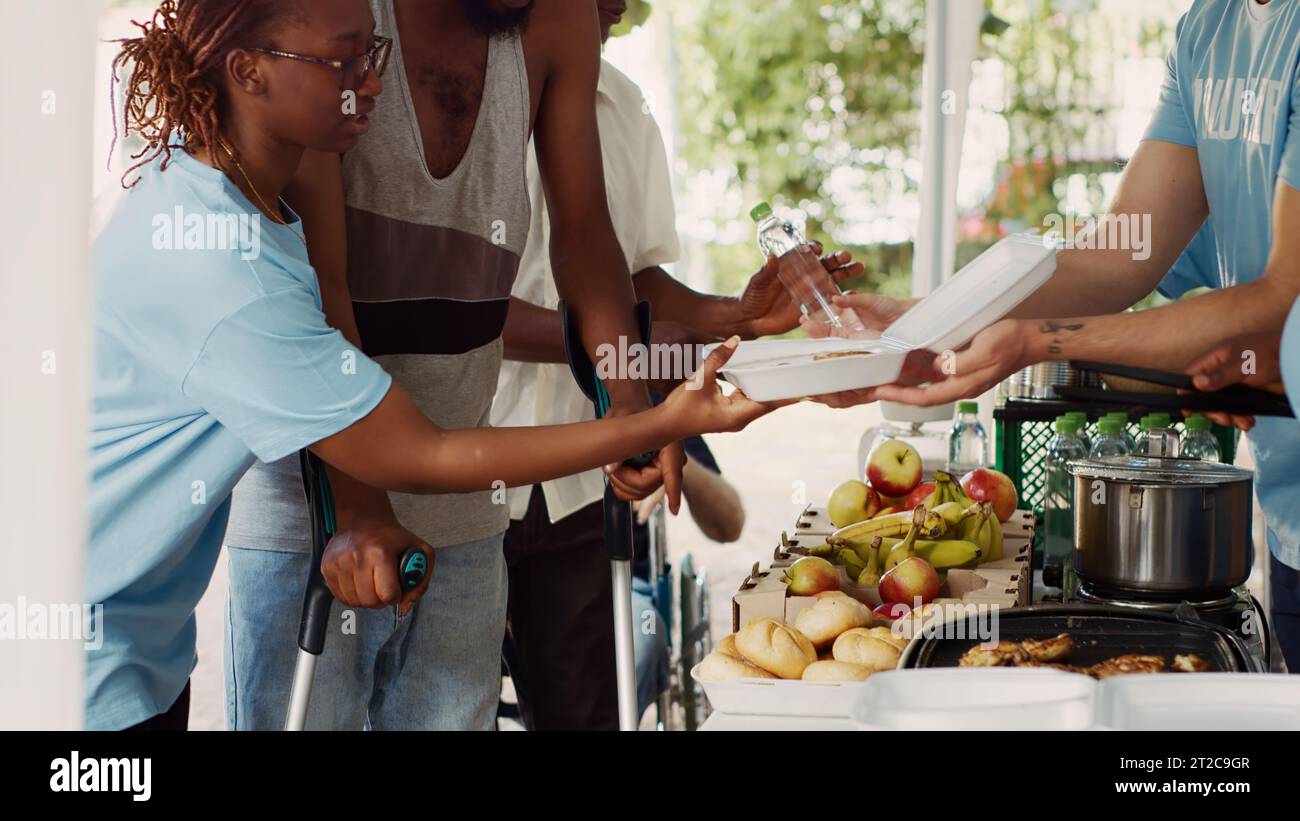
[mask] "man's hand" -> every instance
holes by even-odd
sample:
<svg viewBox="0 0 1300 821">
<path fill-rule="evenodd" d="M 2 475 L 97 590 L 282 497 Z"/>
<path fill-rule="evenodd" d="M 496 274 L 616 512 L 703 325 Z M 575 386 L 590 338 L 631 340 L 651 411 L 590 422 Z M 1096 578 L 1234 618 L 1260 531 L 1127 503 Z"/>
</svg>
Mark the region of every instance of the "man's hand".
<svg viewBox="0 0 1300 821">
<path fill-rule="evenodd" d="M 977 335 L 967 348 L 958 353 L 947 351 L 940 353 L 917 351 L 910 352 L 899 380 L 893 384 L 814 397 L 814 400 L 832 407 L 841 408 L 881 400 L 920 406 L 931 406 L 979 396 L 1013 373 L 1033 363 L 1029 348 L 1030 322 L 1019 320 L 1002 320 Z"/>
<path fill-rule="evenodd" d="M 1237 384 L 1260 388 L 1278 394 L 1285 393 L 1281 377 L 1280 352 L 1280 334 L 1265 333 L 1241 336 L 1225 342 L 1199 357 L 1188 366 L 1186 373 L 1192 377 L 1194 386 L 1201 391 L 1215 391 Z"/>
<path fill-rule="evenodd" d="M 899 383 L 877 387 L 872 393 L 872 398 L 920 406 L 931 406 L 979 396 L 1012 374 L 1033 363 L 1029 343 L 1030 321 L 1009 319 L 998 322 L 978 334 L 964 350 L 956 353 L 949 351 L 936 353 L 929 369 L 928 378 L 931 384 L 927 386 L 911 386 Z"/>
<path fill-rule="evenodd" d="M 685 455 L 680 442 L 675 442 L 659 450 L 655 458 L 649 465 L 638 469 L 622 463 L 605 466 L 604 470 L 617 497 L 626 501 L 643 499 L 662 486 L 667 496 L 670 510 L 676 514 L 680 508 L 682 473 L 685 462 Z M 627 402 L 614 404 L 606 414 L 606 418 L 632 414 L 646 408 L 633 407 Z"/>
<path fill-rule="evenodd" d="M 1198 390 L 1209 392 L 1240 384 L 1280 394 L 1286 393 L 1281 378 L 1280 353 L 1280 334 L 1265 333 L 1241 336 L 1223 343 L 1194 360 L 1186 370 Z M 1254 418 L 1250 416 L 1204 412 L 1206 417 L 1221 425 L 1230 425 L 1247 432 L 1254 426 Z"/>
<path fill-rule="evenodd" d="M 914 299 L 901 300 L 875 294 L 848 293 L 837 297 L 833 301 L 836 307 L 852 312 L 866 329 L 866 334 L 854 334 L 856 338 L 878 338 L 884 330 L 920 300 Z M 830 330 L 824 323 L 812 322 L 801 319 L 801 325 L 806 335 L 813 338 L 819 338 L 831 335 Z"/>
<path fill-rule="evenodd" d="M 785 333 L 799 326 L 803 319 L 802 310 L 778 277 L 779 262 L 777 257 L 769 255 L 764 266 L 753 275 L 739 299 L 738 306 L 741 326 L 754 338 Z M 861 263 L 853 261 L 850 252 L 841 251 L 821 258 L 821 263 L 836 284 L 860 274 L 865 270 Z M 820 256 L 823 250 L 820 243 L 812 242 L 813 252 Z"/>
<path fill-rule="evenodd" d="M 336 599 L 347 606 L 377 608 L 396 604 L 400 612 L 407 613 L 427 590 L 431 576 L 436 554 L 427 544 L 394 521 L 352 527 L 337 533 L 331 540 L 322 558 L 321 571 L 324 580 Z M 412 546 L 422 548 L 428 556 L 430 571 L 418 587 L 404 594 L 401 588 L 397 564 L 402 555 Z"/>
<path fill-rule="evenodd" d="M 663 487 L 653 492 L 647 498 L 633 502 L 633 510 L 636 514 L 636 521 L 638 525 L 646 525 L 655 511 L 660 507 L 663 502 L 665 495 Z"/>
</svg>

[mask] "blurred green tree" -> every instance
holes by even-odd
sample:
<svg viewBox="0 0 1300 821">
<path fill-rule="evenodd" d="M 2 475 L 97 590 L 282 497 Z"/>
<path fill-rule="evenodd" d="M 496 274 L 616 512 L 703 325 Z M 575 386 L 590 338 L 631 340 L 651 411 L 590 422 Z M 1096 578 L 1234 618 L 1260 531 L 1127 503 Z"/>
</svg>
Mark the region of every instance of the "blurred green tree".
<svg viewBox="0 0 1300 821">
<path fill-rule="evenodd" d="M 925 3 L 920 0 L 712 0 L 707 3 L 665 3 L 671 14 L 678 62 L 679 146 L 687 174 L 725 175 L 727 190 L 740 195 L 715 204 L 713 218 L 721 224 L 741 219 L 749 204 L 764 199 L 805 212 L 810 236 L 832 237 L 861 214 L 863 205 L 883 214 L 917 193 Z M 1040 225 L 1045 214 L 1065 211 L 1066 181 L 1082 178 L 1092 211 L 1103 209 L 1106 177 L 1118 171 L 1113 126 L 1105 114 L 1121 105 L 1121 80 L 1110 68 L 1122 57 L 1164 57 L 1180 7 L 1178 0 L 1150 0 L 1138 13 L 1126 13 L 1117 0 L 990 0 L 978 58 L 1001 73 L 1002 99 L 982 104 L 1005 121 L 1009 139 L 988 200 L 973 214 L 963 214 L 964 229 L 957 260 L 959 267 L 1007 231 Z M 911 241 L 851 248 L 867 265 L 866 281 L 849 284 L 903 295 L 910 289 Z M 717 241 L 706 248 L 719 290 L 739 288 L 756 252 Z"/>
</svg>

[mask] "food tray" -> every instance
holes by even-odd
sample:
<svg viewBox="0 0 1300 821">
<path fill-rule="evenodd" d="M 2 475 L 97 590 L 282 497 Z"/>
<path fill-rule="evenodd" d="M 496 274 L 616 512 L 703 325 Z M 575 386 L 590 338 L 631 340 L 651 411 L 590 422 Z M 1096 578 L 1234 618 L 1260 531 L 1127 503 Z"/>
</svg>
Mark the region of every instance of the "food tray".
<svg viewBox="0 0 1300 821">
<path fill-rule="evenodd" d="M 1082 730 L 1093 726 L 1093 705 L 1098 684 L 1086 676 L 1044 669 L 964 668 L 958 669 L 903 670 L 880 673 L 868 679 L 851 715 L 860 730 Z"/>
<path fill-rule="evenodd" d="M 1132 654 L 1160 655 L 1170 662 L 1175 654 L 1195 653 L 1207 662 L 1210 672 L 1263 672 L 1262 666 L 1248 651 L 1241 639 L 1224 627 L 1198 620 L 1181 620 L 1169 614 L 1136 612 L 1130 609 L 1092 605 L 1035 605 L 1029 607 L 999 610 L 995 624 L 996 638 L 1005 641 L 1048 638 L 1068 632 L 1076 642 L 1067 664 L 1088 666 L 1119 655 Z M 911 643 L 900 661 L 900 668 L 956 668 L 961 657 L 979 638 L 942 638 L 937 635 L 926 635 Z M 967 635 L 980 625 L 968 622 Z"/>
<path fill-rule="evenodd" d="M 750 678 L 721 681 L 702 681 L 697 674 L 700 664 L 691 670 L 692 679 L 702 686 L 713 709 L 719 712 L 738 715 L 763 715 L 809 717 L 845 717 L 850 715 L 854 704 L 870 680 L 859 682 L 810 682 L 790 680 Z"/>
<path fill-rule="evenodd" d="M 876 339 L 863 340 L 827 339 L 743 341 L 723 369 L 723 377 L 757 402 L 813 396 L 892 383 L 898 379 L 908 352 L 916 350 L 944 351 L 959 348 L 986 327 L 999 320 L 1046 282 L 1055 271 L 1056 247 L 1034 234 L 1015 234 L 1000 240 L 902 315 Z M 704 348 L 706 357 L 716 345 Z"/>
<path fill-rule="evenodd" d="M 1102 727 L 1119 730 L 1292 730 L 1300 730 L 1300 677 L 1283 674 L 1252 675 L 1201 673 L 1188 675 L 1175 674 L 1116 676 L 1100 682 L 1096 709 L 1097 723 Z"/>
</svg>

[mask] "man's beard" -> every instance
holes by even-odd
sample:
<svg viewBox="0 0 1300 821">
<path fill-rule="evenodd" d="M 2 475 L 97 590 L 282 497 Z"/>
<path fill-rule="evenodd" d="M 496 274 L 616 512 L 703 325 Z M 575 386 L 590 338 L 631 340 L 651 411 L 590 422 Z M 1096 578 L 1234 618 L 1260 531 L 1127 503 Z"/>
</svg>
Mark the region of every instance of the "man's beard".
<svg viewBox="0 0 1300 821">
<path fill-rule="evenodd" d="M 488 36 L 505 36 L 525 31 L 534 5 L 531 1 L 526 7 L 516 11 L 500 12 L 492 11 L 488 6 L 487 0 L 459 0 L 463 12 L 475 29 Z"/>
</svg>

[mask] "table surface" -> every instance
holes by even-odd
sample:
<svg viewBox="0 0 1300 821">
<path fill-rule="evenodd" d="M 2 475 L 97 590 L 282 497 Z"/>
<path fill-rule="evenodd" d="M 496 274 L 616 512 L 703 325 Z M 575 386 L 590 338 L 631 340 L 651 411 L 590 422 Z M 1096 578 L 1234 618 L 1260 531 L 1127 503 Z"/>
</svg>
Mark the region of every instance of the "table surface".
<svg viewBox="0 0 1300 821">
<path fill-rule="evenodd" d="M 850 731 L 856 729 L 852 720 L 846 717 L 833 718 L 819 717 L 801 717 L 729 714 L 714 711 L 700 727 L 700 731 Z"/>
</svg>

